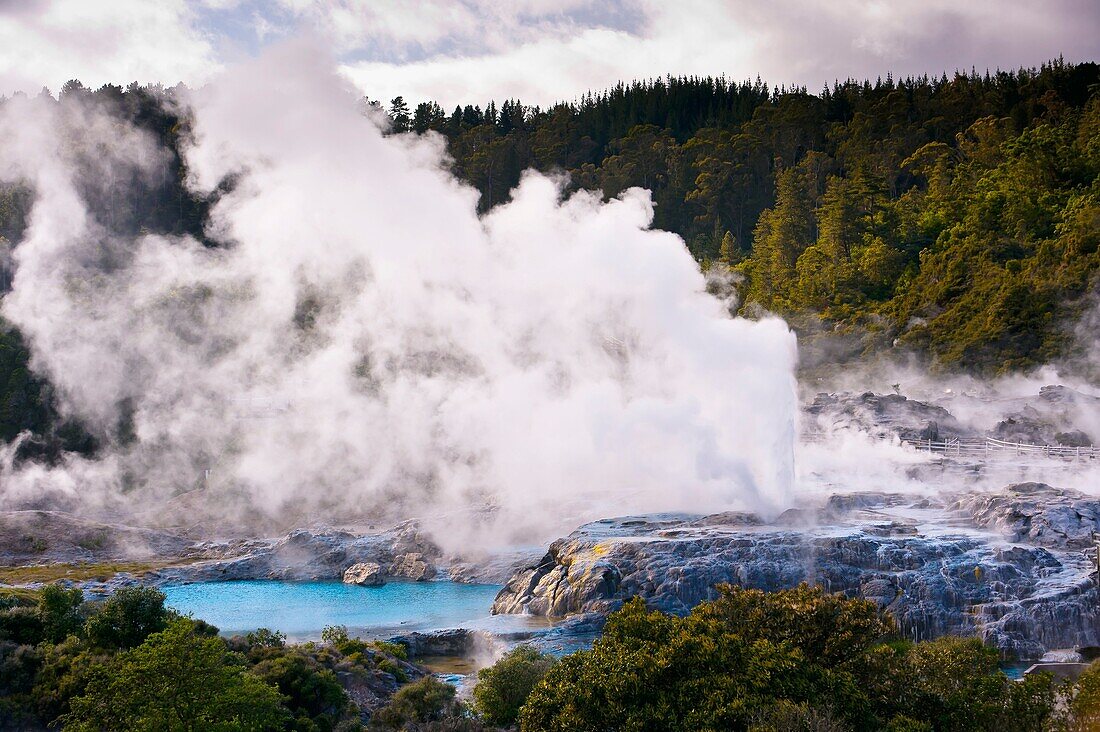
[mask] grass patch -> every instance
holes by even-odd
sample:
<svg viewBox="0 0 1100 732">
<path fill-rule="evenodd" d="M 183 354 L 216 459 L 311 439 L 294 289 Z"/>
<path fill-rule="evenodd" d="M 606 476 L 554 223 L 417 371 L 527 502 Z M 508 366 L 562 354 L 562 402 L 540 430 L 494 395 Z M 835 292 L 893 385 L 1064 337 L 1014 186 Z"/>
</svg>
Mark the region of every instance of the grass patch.
<svg viewBox="0 0 1100 732">
<path fill-rule="evenodd" d="M 39 590 L 19 587 L 0 587 L 0 608 L 5 607 L 8 600 L 12 600 L 14 606 L 32 606 L 37 605 L 39 597 Z"/>
<path fill-rule="evenodd" d="M 95 535 L 84 537 L 77 542 L 78 546 L 87 550 L 101 549 L 105 545 L 107 537 L 105 532 L 97 532 Z"/>
<path fill-rule="evenodd" d="M 381 652 L 402 660 L 408 660 L 408 651 L 406 646 L 402 644 L 379 640 L 374 640 L 369 642 L 369 646 Z"/>
<path fill-rule="evenodd" d="M 120 573 L 128 573 L 139 576 L 152 571 L 184 563 L 177 560 L 147 560 L 137 561 L 78 563 L 59 563 L 44 565 L 16 566 L 0 567 L 0 584 L 19 585 L 34 583 L 50 583 L 60 580 L 85 581 L 91 580 L 104 581 Z"/>
</svg>

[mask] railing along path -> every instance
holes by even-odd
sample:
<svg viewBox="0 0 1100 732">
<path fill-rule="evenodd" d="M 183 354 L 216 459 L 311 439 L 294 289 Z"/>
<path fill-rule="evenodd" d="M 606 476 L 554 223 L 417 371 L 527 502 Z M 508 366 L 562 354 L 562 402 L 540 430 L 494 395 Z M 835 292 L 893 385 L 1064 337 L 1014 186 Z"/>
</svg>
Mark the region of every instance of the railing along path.
<svg viewBox="0 0 1100 732">
<path fill-rule="evenodd" d="M 1009 442 L 992 438 L 951 438 L 943 441 L 925 440 L 902 440 L 920 451 L 942 454 L 948 456 L 994 458 L 1003 456 L 1038 457 L 1074 460 L 1088 460 L 1100 458 L 1100 448 L 1091 446 L 1085 447 L 1056 446 Z"/>
</svg>

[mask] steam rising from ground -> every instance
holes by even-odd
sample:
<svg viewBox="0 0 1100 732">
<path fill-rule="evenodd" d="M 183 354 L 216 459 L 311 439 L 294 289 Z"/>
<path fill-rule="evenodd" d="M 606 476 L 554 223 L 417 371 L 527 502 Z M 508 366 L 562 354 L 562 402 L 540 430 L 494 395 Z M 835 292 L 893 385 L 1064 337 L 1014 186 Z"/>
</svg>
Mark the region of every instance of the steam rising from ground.
<svg viewBox="0 0 1100 732">
<path fill-rule="evenodd" d="M 477 522 L 502 541 L 539 539 L 601 514 L 659 510 L 778 509 L 790 498 L 795 407 L 795 339 L 781 320 L 732 320 L 721 302 L 705 294 L 705 280 L 677 236 L 649 229 L 653 207 L 646 192 L 634 189 L 608 204 L 584 192 L 563 200 L 559 181 L 529 173 L 508 203 L 482 219 L 475 214 L 475 193 L 447 174 L 440 139 L 383 135 L 315 48 L 290 43 L 229 72 L 193 97 L 194 139 L 186 154 L 195 190 L 210 193 L 229 177 L 236 185 L 214 208 L 209 235 L 224 246 L 209 249 L 188 238 L 119 236 L 101 205 L 119 201 L 132 181 L 164 174 L 164 156 L 153 140 L 72 105 L 8 104 L 0 121 L 0 171 L 5 179 L 27 179 L 37 196 L 30 228 L 14 253 L 15 279 L 2 311 L 29 339 L 36 368 L 55 384 L 65 410 L 83 420 L 108 446 L 95 461 L 70 457 L 54 470 L 36 466 L 4 473 L 0 499 L 11 506 L 52 492 L 87 502 L 149 504 L 198 488 L 190 506 L 225 515 L 450 515 L 442 540 L 462 541 L 461 530 Z M 59 130 L 76 125 L 86 132 L 59 146 Z"/>
</svg>

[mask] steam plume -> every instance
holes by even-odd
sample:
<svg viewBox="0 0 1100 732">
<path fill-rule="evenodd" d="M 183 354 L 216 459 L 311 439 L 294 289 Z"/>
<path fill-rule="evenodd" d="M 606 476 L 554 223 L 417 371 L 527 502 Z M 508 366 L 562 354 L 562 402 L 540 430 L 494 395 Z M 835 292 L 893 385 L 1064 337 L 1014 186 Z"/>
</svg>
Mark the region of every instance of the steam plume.
<svg viewBox="0 0 1100 732">
<path fill-rule="evenodd" d="M 732 320 L 722 303 L 706 294 L 704 278 L 676 235 L 649 229 L 653 209 L 647 192 L 634 188 L 610 203 L 584 192 L 563 199 L 560 181 L 529 172 L 508 203 L 479 219 L 475 193 L 449 175 L 439 137 L 384 136 L 378 122 L 357 110 L 351 90 L 314 46 L 292 42 L 223 74 L 190 101 L 194 138 L 186 153 L 193 189 L 208 194 L 229 178 L 235 185 L 213 208 L 208 234 L 222 246 L 210 249 L 187 237 L 123 236 L 98 206 L 126 182 L 164 174 L 164 156 L 152 139 L 91 112 L 12 102 L 0 118 L 0 173 L 30 182 L 37 195 L 29 230 L 14 251 L 15 278 L 2 312 L 29 338 L 35 367 L 55 384 L 65 411 L 82 419 L 107 445 L 94 461 L 70 457 L 56 469 L 7 470 L 0 496 L 10 505 L 51 490 L 89 501 L 156 501 L 200 487 L 201 504 L 215 514 L 232 506 L 249 514 L 429 514 L 454 517 L 440 538 L 459 542 L 468 507 L 490 507 L 488 528 L 505 539 L 537 539 L 600 513 L 678 509 L 779 508 L 789 497 L 795 408 L 795 338 L 780 319 Z M 85 131 L 69 146 L 59 131 L 77 124 Z"/>
</svg>

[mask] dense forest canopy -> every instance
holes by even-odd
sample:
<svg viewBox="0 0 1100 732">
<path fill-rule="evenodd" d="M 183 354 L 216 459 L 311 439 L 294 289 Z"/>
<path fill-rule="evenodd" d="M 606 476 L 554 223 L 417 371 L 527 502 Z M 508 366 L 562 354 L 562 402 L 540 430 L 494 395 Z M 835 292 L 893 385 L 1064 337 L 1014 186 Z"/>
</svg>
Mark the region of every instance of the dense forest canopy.
<svg viewBox="0 0 1100 732">
<path fill-rule="evenodd" d="M 749 315 L 762 308 L 783 314 L 804 336 L 848 334 L 846 357 L 904 349 L 939 367 L 995 374 L 1074 357 L 1074 325 L 1096 302 L 1100 237 L 1100 65 L 1058 61 L 1034 69 L 834 83 L 818 93 L 718 78 L 668 78 L 624 84 L 543 110 L 513 100 L 445 109 L 430 101 L 411 106 L 400 96 L 384 107 L 395 133 L 444 135 L 456 175 L 479 190 L 482 211 L 506 200 L 525 169 L 567 172 L 570 188 L 598 190 L 610 198 L 635 185 L 652 191 L 656 226 L 680 234 L 701 266 L 741 278 L 742 311 Z M 188 192 L 181 147 L 188 133 L 181 88 L 106 85 L 93 92 L 74 79 L 55 97 L 43 89 L 44 103 L 94 105 L 153 134 L 169 152 L 166 176 L 154 187 L 136 187 L 124 180 L 88 189 L 88 195 L 110 195 L 105 211 L 112 231 L 190 234 L 202 240 L 209 204 Z M 90 440 L 60 419 L 50 387 L 28 369 L 29 353 L 18 332 L 8 326 L 0 336 L 0 440 L 31 432 L 20 453 L 51 456 L 63 449 L 93 449 Z M 10 256 L 26 225 L 34 193 L 14 180 L 0 190 L 0 287 L 10 287 Z"/>
<path fill-rule="evenodd" d="M 1054 61 L 1037 70 L 836 83 L 813 96 L 804 89 L 772 88 L 760 81 L 735 84 L 721 78 L 669 78 L 624 85 L 543 111 L 515 101 L 456 109 L 449 115 L 432 103 L 419 104 L 411 114 L 400 97 L 388 107 L 395 131 L 436 131 L 446 136 L 457 174 L 478 188 L 483 209 L 503 200 L 526 168 L 568 171 L 572 187 L 599 190 L 610 198 L 635 185 L 652 190 L 656 226 L 679 233 L 702 266 L 729 267 L 744 278 L 743 301 L 784 314 L 804 336 L 824 330 L 853 333 L 849 356 L 899 346 L 939 367 L 997 374 L 1073 357 L 1073 325 L 1094 302 L 1099 234 L 1100 66 Z"/>
</svg>

